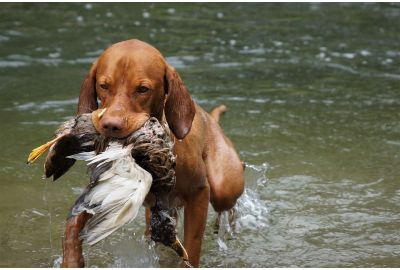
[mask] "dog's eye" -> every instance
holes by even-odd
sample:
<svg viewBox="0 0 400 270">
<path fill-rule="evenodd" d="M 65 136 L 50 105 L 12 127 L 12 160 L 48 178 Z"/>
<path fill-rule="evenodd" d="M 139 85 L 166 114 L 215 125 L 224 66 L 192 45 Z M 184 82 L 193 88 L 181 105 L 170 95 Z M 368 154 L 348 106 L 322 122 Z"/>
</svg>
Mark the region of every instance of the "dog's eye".
<svg viewBox="0 0 400 270">
<path fill-rule="evenodd" d="M 109 84 L 105 83 L 101 83 L 100 86 L 102 89 L 107 90 L 109 89 Z"/>
<path fill-rule="evenodd" d="M 150 89 L 148 87 L 144 86 L 140 86 L 137 91 L 139 93 L 145 93 L 149 91 Z"/>
</svg>

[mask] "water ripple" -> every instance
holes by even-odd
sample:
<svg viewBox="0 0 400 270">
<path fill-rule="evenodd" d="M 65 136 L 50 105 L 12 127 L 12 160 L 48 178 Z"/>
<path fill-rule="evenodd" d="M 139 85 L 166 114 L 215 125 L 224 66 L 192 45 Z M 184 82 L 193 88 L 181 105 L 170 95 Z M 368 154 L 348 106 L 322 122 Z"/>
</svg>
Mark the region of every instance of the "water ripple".
<svg viewBox="0 0 400 270">
<path fill-rule="evenodd" d="M 60 53 L 50 53 L 48 57 L 33 57 L 26 55 L 10 55 L 0 60 L 0 68 L 15 68 L 25 66 L 29 66 L 33 65 L 38 64 L 46 66 L 58 66 L 62 64 L 68 64 L 72 65 L 81 64 L 88 64 L 92 63 L 97 59 L 94 57 L 85 57 L 73 59 L 65 59 L 59 58 Z"/>
<path fill-rule="evenodd" d="M 7 108 L 7 110 L 12 111 L 12 110 L 23 111 L 40 111 L 52 109 L 58 109 L 61 107 L 65 107 L 78 104 L 78 98 L 72 98 L 74 99 L 60 100 L 53 100 L 41 102 L 30 102 L 21 104 L 17 103 L 15 103 L 14 107 L 10 108 Z"/>
</svg>

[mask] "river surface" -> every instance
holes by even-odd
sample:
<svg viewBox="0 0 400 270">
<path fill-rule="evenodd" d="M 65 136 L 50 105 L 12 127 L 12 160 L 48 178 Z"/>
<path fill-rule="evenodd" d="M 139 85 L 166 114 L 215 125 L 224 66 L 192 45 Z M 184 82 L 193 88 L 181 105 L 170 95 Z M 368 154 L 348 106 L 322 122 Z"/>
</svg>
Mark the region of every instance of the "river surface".
<svg viewBox="0 0 400 270">
<path fill-rule="evenodd" d="M 31 167 L 24 164 L 30 150 L 48 140 L 60 123 L 74 115 L 80 86 L 91 64 L 102 51 L 113 43 L 135 37 L 155 45 L 179 71 L 195 100 L 208 111 L 222 102 L 230 108 L 220 121 L 246 164 L 246 190 L 237 207 L 239 215 L 235 230 L 223 225 L 218 235 L 214 234 L 212 226 L 215 214 L 210 210 L 200 264 L 205 267 L 400 267 L 400 4 L 331 4 L 209 3 L 187 4 L 170 3 L 84 4 L 12 4 L 0 3 L 0 113 L 2 125 L 0 129 L 0 267 L 59 267 L 61 258 L 61 244 L 64 222 L 69 208 L 87 183 L 85 164 L 79 163 L 57 182 L 41 180 L 43 158 Z M 149 242 L 143 237 L 144 223 L 143 215 L 95 247 L 84 247 L 88 267 L 176 267 L 180 262 L 170 250 Z"/>
</svg>

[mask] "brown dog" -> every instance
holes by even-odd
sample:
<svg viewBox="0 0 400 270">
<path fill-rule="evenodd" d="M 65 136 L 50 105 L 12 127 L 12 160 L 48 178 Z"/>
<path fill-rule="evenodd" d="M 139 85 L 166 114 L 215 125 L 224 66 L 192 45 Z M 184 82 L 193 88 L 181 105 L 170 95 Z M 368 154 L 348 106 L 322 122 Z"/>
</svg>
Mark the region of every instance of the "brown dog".
<svg viewBox="0 0 400 270">
<path fill-rule="evenodd" d="M 219 115 L 225 110 L 224 106 L 217 107 L 210 115 L 193 102 L 187 89 L 175 69 L 169 65 L 159 51 L 147 44 L 138 40 L 128 40 L 113 45 L 104 52 L 93 65 L 81 88 L 78 109 L 78 114 L 93 112 L 93 119 L 96 129 L 105 136 L 122 138 L 141 127 L 150 116 L 167 122 L 176 139 L 174 150 L 177 156 L 176 175 L 177 179 L 171 200 L 175 206 L 184 205 L 184 245 L 187 250 L 191 264 L 198 267 L 203 236 L 205 230 L 209 201 L 218 213 L 232 208 L 244 190 L 243 167 L 231 141 L 226 137 L 218 124 Z M 79 233 L 90 216 L 86 214 L 67 219 L 63 245 L 63 267 L 83 267 L 82 243 L 79 239 Z M 101 100 L 101 108 L 98 107 L 97 99 Z"/>
</svg>

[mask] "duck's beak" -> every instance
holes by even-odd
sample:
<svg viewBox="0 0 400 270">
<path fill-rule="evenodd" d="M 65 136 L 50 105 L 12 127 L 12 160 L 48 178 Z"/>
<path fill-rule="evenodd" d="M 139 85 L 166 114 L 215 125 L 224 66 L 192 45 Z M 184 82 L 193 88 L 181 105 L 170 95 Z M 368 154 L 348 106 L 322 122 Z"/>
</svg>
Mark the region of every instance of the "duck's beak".
<svg viewBox="0 0 400 270">
<path fill-rule="evenodd" d="M 187 267 L 192 267 L 192 265 L 190 264 L 188 255 L 186 250 L 178 238 L 177 237 L 175 241 L 171 246 L 171 247 L 179 256 L 183 261 Z"/>
<path fill-rule="evenodd" d="M 33 149 L 29 155 L 27 162 L 28 164 L 32 164 L 33 163 L 44 153 L 53 145 L 60 140 L 63 136 L 59 136 L 52 140 L 34 149 Z"/>
</svg>

